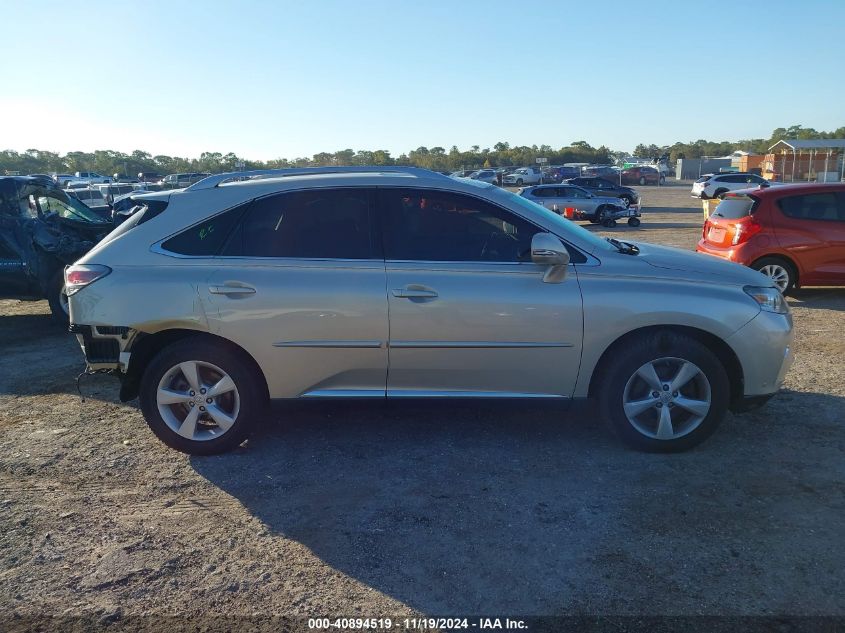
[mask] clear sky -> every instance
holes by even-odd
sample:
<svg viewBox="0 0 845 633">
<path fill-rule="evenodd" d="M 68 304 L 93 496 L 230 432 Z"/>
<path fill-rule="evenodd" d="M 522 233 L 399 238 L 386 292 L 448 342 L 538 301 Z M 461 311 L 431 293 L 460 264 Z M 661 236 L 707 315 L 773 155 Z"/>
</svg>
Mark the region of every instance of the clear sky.
<svg viewBox="0 0 845 633">
<path fill-rule="evenodd" d="M 93 0 L 89 2 L 0 0 L 4 20 L 0 42 L 0 149 L 57 151 L 109 149 L 193 157 L 204 151 L 233 152 L 250 159 L 291 158 L 342 149 L 388 149 L 395 155 L 422 146 L 490 147 L 500 140 L 516 145 L 548 144 L 556 148 L 577 140 L 629 151 L 637 144 L 767 137 L 775 127 L 797 124 L 830 131 L 845 124 L 845 0 L 664 2 L 656 0 L 542 1 L 409 0 L 209 1 Z"/>
</svg>

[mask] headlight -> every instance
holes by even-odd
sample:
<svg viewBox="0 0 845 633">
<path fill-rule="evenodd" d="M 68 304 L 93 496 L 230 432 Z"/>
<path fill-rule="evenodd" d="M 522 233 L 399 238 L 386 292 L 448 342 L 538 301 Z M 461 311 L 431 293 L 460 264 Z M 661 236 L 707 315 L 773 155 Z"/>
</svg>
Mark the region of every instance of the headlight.
<svg viewBox="0 0 845 633">
<path fill-rule="evenodd" d="M 742 290 L 757 302 L 762 310 L 780 314 L 784 314 L 788 313 L 788 306 L 783 296 L 779 290 L 773 287 L 763 287 L 745 286 Z"/>
</svg>

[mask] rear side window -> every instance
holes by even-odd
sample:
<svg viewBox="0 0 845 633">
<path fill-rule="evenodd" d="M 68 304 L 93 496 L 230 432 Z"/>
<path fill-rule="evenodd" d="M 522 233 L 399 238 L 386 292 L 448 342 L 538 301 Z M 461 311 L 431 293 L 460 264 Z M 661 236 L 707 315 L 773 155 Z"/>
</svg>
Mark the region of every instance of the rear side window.
<svg viewBox="0 0 845 633">
<path fill-rule="evenodd" d="M 783 214 L 790 218 L 808 220 L 845 221 L 845 209 L 834 191 L 825 193 L 811 194 L 785 197 L 779 200 L 778 204 Z"/>
<path fill-rule="evenodd" d="M 720 217 L 726 219 L 739 219 L 745 217 L 754 213 L 757 205 L 757 200 L 749 196 L 739 196 L 735 197 L 731 196 L 724 199 L 718 204 L 712 215 L 714 217 Z"/>
<path fill-rule="evenodd" d="M 217 255 L 220 251 L 232 232 L 245 209 L 249 205 L 242 205 L 201 222 L 161 243 L 163 249 L 177 254 L 208 257 Z"/>
<path fill-rule="evenodd" d="M 333 190 L 316 190 L 278 194 L 257 200 L 250 206 L 223 252 L 223 256 L 340 259 L 370 259 L 377 256 L 374 244 L 370 191 L 361 189 L 337 189 Z"/>
</svg>

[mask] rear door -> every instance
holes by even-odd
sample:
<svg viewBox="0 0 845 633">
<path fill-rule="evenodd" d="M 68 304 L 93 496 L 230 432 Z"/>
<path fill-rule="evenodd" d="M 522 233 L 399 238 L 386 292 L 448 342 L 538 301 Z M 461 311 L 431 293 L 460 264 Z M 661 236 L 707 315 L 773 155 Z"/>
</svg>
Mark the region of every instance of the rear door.
<svg viewBox="0 0 845 633">
<path fill-rule="evenodd" d="M 235 342 L 252 354 L 264 371 L 272 398 L 317 397 L 385 397 L 388 327 L 384 264 L 374 214 L 372 189 L 336 188 L 279 193 L 257 200 L 243 210 L 241 217 L 230 234 L 219 255 L 208 262 L 211 272 L 198 289 L 212 331 Z"/>
</svg>

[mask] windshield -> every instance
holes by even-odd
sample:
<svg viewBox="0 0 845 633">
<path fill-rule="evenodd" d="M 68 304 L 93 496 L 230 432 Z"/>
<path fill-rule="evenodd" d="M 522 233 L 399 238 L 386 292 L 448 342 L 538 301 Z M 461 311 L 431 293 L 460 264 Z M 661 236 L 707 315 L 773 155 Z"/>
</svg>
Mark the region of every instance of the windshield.
<svg viewBox="0 0 845 633">
<path fill-rule="evenodd" d="M 717 206 L 711 215 L 714 217 L 719 217 L 727 219 L 739 219 L 750 215 L 754 212 L 756 200 L 752 197 L 748 196 L 732 196 L 722 200 Z"/>
<path fill-rule="evenodd" d="M 506 197 L 506 201 L 516 206 L 527 210 L 533 213 L 539 213 L 554 227 L 554 231 L 557 235 L 588 249 L 589 253 L 594 253 L 598 250 L 608 251 L 612 252 L 618 250 L 615 246 L 588 230 L 539 204 L 503 189 L 496 189 L 497 195 Z"/>
<path fill-rule="evenodd" d="M 47 194 L 38 196 L 37 202 L 40 213 L 45 214 L 54 213 L 63 218 L 100 224 L 108 223 L 108 221 L 99 216 L 83 203 L 67 195 L 60 191 L 52 191 Z"/>
</svg>

